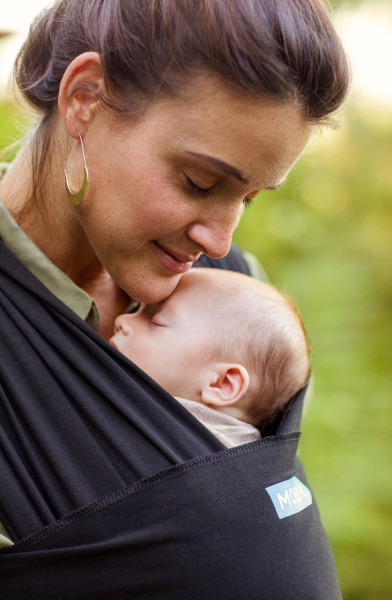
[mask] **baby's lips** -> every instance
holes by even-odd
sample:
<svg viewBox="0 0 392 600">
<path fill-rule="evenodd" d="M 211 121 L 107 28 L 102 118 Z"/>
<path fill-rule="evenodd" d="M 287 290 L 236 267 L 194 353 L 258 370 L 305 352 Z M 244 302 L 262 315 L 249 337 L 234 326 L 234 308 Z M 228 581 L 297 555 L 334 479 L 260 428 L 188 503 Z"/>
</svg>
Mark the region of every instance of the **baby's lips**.
<svg viewBox="0 0 392 600">
<path fill-rule="evenodd" d="M 118 350 L 117 345 L 115 343 L 113 338 L 110 338 L 108 342 L 111 345 L 116 349 Z"/>
</svg>

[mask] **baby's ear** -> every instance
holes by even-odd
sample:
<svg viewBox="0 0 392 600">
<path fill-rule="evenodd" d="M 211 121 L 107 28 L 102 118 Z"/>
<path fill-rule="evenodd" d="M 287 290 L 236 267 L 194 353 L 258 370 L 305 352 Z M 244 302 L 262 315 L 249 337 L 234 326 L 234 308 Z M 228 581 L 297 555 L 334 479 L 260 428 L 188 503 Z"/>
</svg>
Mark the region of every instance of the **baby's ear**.
<svg viewBox="0 0 392 600">
<path fill-rule="evenodd" d="M 201 399 L 204 404 L 208 405 L 213 405 L 222 407 L 232 405 L 242 398 L 248 389 L 249 385 L 249 375 L 247 369 L 241 365 L 235 364 L 219 363 L 214 369 L 208 382 L 202 390 Z"/>
</svg>

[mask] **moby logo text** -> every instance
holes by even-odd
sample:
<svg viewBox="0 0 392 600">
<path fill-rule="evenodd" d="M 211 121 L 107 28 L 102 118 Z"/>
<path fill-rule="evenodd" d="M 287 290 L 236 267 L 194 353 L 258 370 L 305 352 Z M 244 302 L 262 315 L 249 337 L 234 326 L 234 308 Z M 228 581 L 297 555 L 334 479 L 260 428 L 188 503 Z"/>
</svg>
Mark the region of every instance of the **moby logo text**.
<svg viewBox="0 0 392 600">
<path fill-rule="evenodd" d="M 279 518 L 281 519 L 297 513 L 303 510 L 313 503 L 311 491 L 295 476 L 290 479 L 268 487 L 266 489 L 273 503 Z"/>
</svg>

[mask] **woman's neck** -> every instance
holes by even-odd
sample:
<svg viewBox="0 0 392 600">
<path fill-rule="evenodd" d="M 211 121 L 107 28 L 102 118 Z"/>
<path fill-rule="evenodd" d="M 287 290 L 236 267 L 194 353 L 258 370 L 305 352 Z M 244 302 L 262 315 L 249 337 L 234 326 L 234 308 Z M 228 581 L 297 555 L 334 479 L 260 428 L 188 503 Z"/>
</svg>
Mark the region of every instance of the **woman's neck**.
<svg viewBox="0 0 392 600">
<path fill-rule="evenodd" d="M 46 168 L 46 173 L 50 173 L 50 177 L 45 178 L 48 183 L 42 190 L 40 201 L 30 201 L 32 185 L 31 151 L 30 146 L 26 146 L 0 182 L 0 197 L 19 225 L 39 249 L 62 271 L 77 285 L 89 294 L 94 300 L 100 312 L 100 332 L 107 340 L 113 333 L 114 319 L 126 310 L 129 300 L 128 296 L 117 286 L 99 260 L 89 242 L 81 225 L 68 201 L 65 190 L 61 157 L 52 156 L 52 164 Z"/>
</svg>

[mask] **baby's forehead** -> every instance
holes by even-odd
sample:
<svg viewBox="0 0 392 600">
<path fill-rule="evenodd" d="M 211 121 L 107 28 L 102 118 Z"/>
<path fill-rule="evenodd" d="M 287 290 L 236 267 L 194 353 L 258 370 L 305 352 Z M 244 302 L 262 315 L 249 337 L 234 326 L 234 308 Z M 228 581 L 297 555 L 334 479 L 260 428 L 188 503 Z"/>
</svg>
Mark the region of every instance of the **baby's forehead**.
<svg viewBox="0 0 392 600">
<path fill-rule="evenodd" d="M 229 273 L 216 269 L 205 269 L 197 268 L 184 275 L 181 280 L 174 293 L 179 300 L 183 298 L 184 302 L 200 303 L 200 308 L 213 308 L 214 304 L 219 303 L 224 299 L 228 301 L 234 300 L 233 295 L 239 297 L 242 285 L 236 278 L 234 273 Z"/>
<path fill-rule="evenodd" d="M 240 326 L 242 322 L 247 323 L 261 320 L 266 324 L 273 321 L 276 327 L 285 325 L 296 328 L 301 325 L 298 313 L 290 299 L 280 292 L 273 286 L 255 279 L 249 276 L 234 272 L 215 269 L 206 269 L 202 268 L 186 273 L 185 288 L 189 292 L 188 297 L 194 296 L 195 302 L 202 302 L 201 306 L 205 311 L 210 310 L 215 319 L 217 315 L 236 318 L 236 323 Z"/>
<path fill-rule="evenodd" d="M 190 271 L 183 276 L 177 288 L 178 292 L 182 289 L 196 289 L 207 294 L 216 293 L 223 294 L 234 301 L 238 299 L 246 300 L 247 298 L 258 299 L 280 300 L 283 299 L 280 293 L 270 285 L 243 274 L 235 272 L 217 269 L 197 268 Z"/>
<path fill-rule="evenodd" d="M 246 281 L 251 278 L 236 272 L 219 269 L 209 268 L 196 268 L 183 275 L 178 287 L 185 285 L 188 286 L 197 286 L 204 287 L 207 289 L 217 289 L 232 286 L 236 284 L 241 284 L 245 285 Z"/>
</svg>

